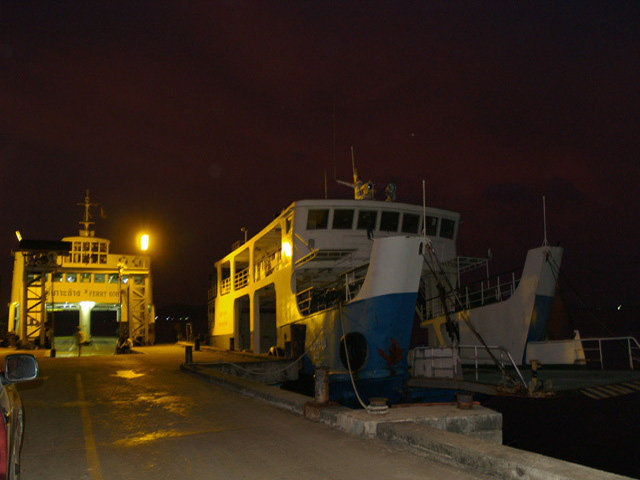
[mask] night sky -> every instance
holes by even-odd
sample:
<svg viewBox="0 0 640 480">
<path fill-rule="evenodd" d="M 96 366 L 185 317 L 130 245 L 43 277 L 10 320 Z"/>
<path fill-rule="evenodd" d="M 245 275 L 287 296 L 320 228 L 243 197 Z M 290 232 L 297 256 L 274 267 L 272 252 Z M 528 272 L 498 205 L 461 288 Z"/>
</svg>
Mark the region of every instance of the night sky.
<svg viewBox="0 0 640 480">
<path fill-rule="evenodd" d="M 298 1 L 282 2 L 207 1 L 167 2 L 33 2 L 1 0 L 0 7 L 0 257 L 3 306 L 8 303 L 16 229 L 26 238 L 55 240 L 77 233 L 86 188 L 108 217 L 96 218 L 96 236 L 110 238 L 113 253 L 135 253 L 135 235 L 144 228 L 151 233 L 155 305 L 206 304 L 208 276 L 215 261 L 243 236 L 242 227 L 255 234 L 293 200 L 324 197 L 326 172 L 330 197 L 350 198 L 352 192 L 332 179 L 351 180 L 351 145 L 361 177 L 373 180 L 381 194 L 387 182 L 396 182 L 399 201 L 422 203 L 422 179 L 426 180 L 427 204 L 461 212 L 459 254 L 484 257 L 491 248 L 496 273 L 521 266 L 527 249 L 543 244 L 542 196 L 546 196 L 548 240 L 566 247 L 563 269 L 576 291 L 592 307 L 638 306 L 639 279 L 640 2 L 403 2 Z"/>
</svg>

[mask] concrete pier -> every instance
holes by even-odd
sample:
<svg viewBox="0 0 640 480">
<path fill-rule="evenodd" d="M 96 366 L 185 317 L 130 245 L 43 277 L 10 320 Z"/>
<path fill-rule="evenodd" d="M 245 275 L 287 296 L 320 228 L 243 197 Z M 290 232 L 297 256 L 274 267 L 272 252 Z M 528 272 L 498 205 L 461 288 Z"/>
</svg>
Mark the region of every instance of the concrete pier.
<svg viewBox="0 0 640 480">
<path fill-rule="evenodd" d="M 470 409 L 459 409 L 454 405 L 419 405 L 392 407 L 383 415 L 372 415 L 363 410 L 353 410 L 338 405 L 317 403 L 312 398 L 244 378 L 239 378 L 193 363 L 180 365 L 182 370 L 206 380 L 303 416 L 311 420 L 322 422 L 355 435 L 373 437 L 409 447 L 434 460 L 468 469 L 487 475 L 505 479 L 558 480 L 608 480 L 628 478 L 614 474 L 502 445 L 502 415 L 476 404 Z"/>
</svg>

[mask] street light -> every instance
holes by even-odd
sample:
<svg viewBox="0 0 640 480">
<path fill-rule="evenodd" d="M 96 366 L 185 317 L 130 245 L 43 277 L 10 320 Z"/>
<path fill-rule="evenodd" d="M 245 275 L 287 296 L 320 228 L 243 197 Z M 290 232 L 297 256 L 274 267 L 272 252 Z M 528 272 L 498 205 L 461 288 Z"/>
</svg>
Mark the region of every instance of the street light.
<svg viewBox="0 0 640 480">
<path fill-rule="evenodd" d="M 140 238 L 140 247 L 142 251 L 144 251 L 148 250 L 149 246 L 149 235 L 147 234 L 143 234 Z"/>
</svg>

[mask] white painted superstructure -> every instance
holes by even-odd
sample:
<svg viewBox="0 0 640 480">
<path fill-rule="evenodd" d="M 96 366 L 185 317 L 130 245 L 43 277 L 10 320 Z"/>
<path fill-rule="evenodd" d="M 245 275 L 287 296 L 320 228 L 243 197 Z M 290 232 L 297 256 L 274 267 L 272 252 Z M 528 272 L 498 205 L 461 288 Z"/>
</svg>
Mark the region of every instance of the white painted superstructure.
<svg viewBox="0 0 640 480">
<path fill-rule="evenodd" d="M 352 285 L 354 291 L 336 292 L 344 299 L 353 298 L 363 281 L 371 254 L 374 239 L 395 236 L 409 236 L 420 237 L 423 231 L 423 207 L 414 205 L 370 200 L 302 200 L 291 204 L 266 227 L 256 235 L 235 246 L 232 252 L 215 263 L 215 274 L 209 292 L 210 339 L 212 344 L 221 348 L 246 349 L 259 353 L 268 352 L 271 347 L 285 348 L 292 337 L 290 327 L 309 314 L 322 309 L 315 302 L 314 294 L 344 276 L 342 288 Z M 436 252 L 445 260 L 455 258 L 456 254 L 455 240 L 459 222 L 459 213 L 428 207 L 426 211 L 427 233 Z M 374 294 L 390 293 L 391 286 L 382 271 L 372 276 L 366 286 Z M 381 271 L 387 267 L 377 266 Z"/>
</svg>

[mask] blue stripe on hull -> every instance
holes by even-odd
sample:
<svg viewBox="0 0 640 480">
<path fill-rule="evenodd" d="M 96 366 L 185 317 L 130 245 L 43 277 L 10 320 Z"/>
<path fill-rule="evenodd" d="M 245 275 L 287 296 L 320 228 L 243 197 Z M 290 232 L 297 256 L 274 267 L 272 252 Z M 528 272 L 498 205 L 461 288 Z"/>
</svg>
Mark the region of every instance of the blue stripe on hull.
<svg viewBox="0 0 640 480">
<path fill-rule="evenodd" d="M 535 301 L 524 350 L 521 364 L 526 365 L 526 346 L 529 342 L 542 341 L 546 339 L 547 328 L 552 304 L 555 297 L 541 295 L 537 295 Z"/>
<path fill-rule="evenodd" d="M 330 368 L 330 389 L 332 399 L 338 401 L 342 398 L 353 397 L 353 391 L 347 369 L 342 363 L 339 353 L 344 324 L 344 333 L 357 332 L 366 338 L 368 353 L 363 367 L 353 375 L 362 397 L 381 396 L 391 399 L 401 394 L 404 380 L 407 373 L 407 356 L 412 329 L 417 292 L 381 296 L 346 304 L 340 309 L 333 309 L 308 317 L 306 322 L 308 326 L 307 345 L 312 352 L 313 363 L 306 360 L 304 368 L 305 373 L 312 374 L 316 365 Z M 393 356 L 392 346 L 396 342 L 401 350 L 401 355 L 396 355 L 397 361 L 390 366 L 378 350 L 383 352 L 389 357 Z"/>
</svg>

